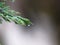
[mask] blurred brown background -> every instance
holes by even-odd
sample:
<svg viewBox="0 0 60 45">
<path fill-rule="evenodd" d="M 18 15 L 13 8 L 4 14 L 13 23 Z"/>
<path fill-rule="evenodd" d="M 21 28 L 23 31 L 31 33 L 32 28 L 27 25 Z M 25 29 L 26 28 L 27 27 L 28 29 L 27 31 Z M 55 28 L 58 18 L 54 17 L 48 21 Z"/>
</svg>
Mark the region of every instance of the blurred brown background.
<svg viewBox="0 0 60 45">
<path fill-rule="evenodd" d="M 53 23 L 53 28 L 54 28 L 54 30 L 49 30 L 49 31 L 48 30 L 45 30 L 46 31 L 45 33 L 49 34 L 53 40 L 55 38 L 56 39 L 56 42 L 59 45 L 58 43 L 60 43 L 60 0 L 16 0 L 14 3 L 12 3 L 13 2 L 7 1 L 7 4 L 10 5 L 12 9 L 16 10 L 16 11 L 20 11 L 22 13 L 22 16 L 29 18 L 33 22 L 34 25 L 31 26 L 32 26 L 27 28 L 27 27 L 24 28 L 24 31 L 28 34 L 30 33 L 27 33 L 28 31 L 27 30 L 38 30 L 39 31 L 40 30 L 40 27 L 41 25 L 40 24 L 43 24 L 43 28 L 46 28 L 47 29 L 49 27 L 45 25 L 45 22 L 44 21 L 46 19 L 46 20 L 49 19 L 49 16 L 51 21 Z M 34 33 L 34 31 L 32 31 L 32 33 Z M 42 32 L 39 32 L 39 34 Z M 43 21 L 40 21 L 43 20 Z M 41 22 L 44 22 L 44 23 Z M 49 33 L 46 32 L 49 32 Z M 44 15 L 42 16 L 42 15 Z M 51 32 L 53 32 L 51 33 Z M 46 16 L 46 17 L 45 17 Z M 47 17 L 48 17 L 48 18 Z M 49 25 L 49 24 L 48 24 Z M 45 25 L 45 26 L 44 26 Z M 51 25 L 52 26 L 52 25 Z M 25 31 L 26 30 L 26 31 Z M 43 31 L 44 31 L 44 30 Z M 30 32 L 31 33 L 31 32 Z"/>
</svg>

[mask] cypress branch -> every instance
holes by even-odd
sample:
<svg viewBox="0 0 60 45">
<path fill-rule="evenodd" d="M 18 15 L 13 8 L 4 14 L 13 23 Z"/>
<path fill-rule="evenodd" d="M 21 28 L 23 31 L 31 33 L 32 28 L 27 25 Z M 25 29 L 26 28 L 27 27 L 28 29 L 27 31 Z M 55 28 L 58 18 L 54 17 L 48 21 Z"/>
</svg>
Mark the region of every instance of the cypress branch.
<svg viewBox="0 0 60 45">
<path fill-rule="evenodd" d="M 14 10 L 11 9 L 10 6 L 8 6 L 5 4 L 7 0 L 4 0 L 0 2 L 0 17 L 1 17 L 6 21 L 10 22 L 13 21 L 17 24 L 20 24 L 26 26 L 31 24 L 30 20 L 26 18 L 24 18 L 20 16 L 17 15 L 21 15 L 20 12 L 18 12 Z M 3 19 L 0 19 L 1 24 L 3 22 L 1 20 Z M 13 2 L 16 0 L 11 0 Z"/>
</svg>

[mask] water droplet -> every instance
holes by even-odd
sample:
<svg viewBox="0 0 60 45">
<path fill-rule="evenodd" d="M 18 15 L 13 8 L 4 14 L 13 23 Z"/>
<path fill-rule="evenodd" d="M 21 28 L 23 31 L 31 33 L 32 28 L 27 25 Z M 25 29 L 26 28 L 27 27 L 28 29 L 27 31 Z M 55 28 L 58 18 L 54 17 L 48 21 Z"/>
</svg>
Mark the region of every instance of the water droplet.
<svg viewBox="0 0 60 45">
<path fill-rule="evenodd" d="M 28 25 L 28 27 L 30 26 L 32 25 Z"/>
</svg>

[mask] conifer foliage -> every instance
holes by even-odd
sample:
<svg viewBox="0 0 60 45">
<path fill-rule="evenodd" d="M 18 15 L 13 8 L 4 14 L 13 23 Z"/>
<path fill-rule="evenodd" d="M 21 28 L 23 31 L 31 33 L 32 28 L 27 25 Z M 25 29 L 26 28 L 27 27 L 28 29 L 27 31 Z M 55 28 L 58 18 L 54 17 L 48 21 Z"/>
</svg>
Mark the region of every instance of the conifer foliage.
<svg viewBox="0 0 60 45">
<path fill-rule="evenodd" d="M 9 22 L 13 21 L 17 24 L 20 24 L 26 26 L 31 24 L 30 20 L 26 18 L 24 18 L 18 15 L 21 15 L 20 12 L 18 12 L 14 10 L 11 9 L 10 6 L 7 6 L 6 1 L 9 1 L 7 0 L 2 0 L 4 1 L 0 1 L 0 18 L 1 16 L 4 20 Z M 10 0 L 11 2 L 15 2 L 15 0 Z M 0 23 L 2 23 L 2 19 L 0 19 Z"/>
</svg>

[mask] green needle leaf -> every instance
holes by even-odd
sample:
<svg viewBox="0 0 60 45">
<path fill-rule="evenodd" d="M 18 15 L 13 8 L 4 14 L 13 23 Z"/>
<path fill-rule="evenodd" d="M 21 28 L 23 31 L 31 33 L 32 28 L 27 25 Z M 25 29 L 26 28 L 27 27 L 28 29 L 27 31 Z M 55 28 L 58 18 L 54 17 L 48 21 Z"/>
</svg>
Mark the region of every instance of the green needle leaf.
<svg viewBox="0 0 60 45">
<path fill-rule="evenodd" d="M 17 24 L 20 24 L 26 26 L 32 24 L 30 20 L 26 18 L 24 18 L 20 16 L 17 15 L 22 15 L 20 13 L 16 11 L 11 9 L 9 5 L 8 7 L 5 3 L 6 3 L 7 0 L 5 0 L 5 2 L 3 1 L 4 2 L 0 2 L 0 17 L 1 17 L 6 21 L 10 22 L 13 21 Z M 16 0 L 11 0 L 13 2 Z M 3 22 L 1 20 L 3 19 L 1 19 L 0 22 Z"/>
<path fill-rule="evenodd" d="M 10 0 L 13 2 L 15 2 L 15 0 Z"/>
</svg>

